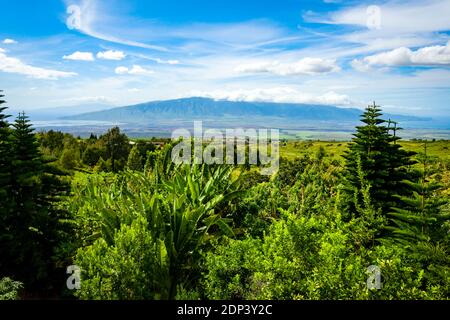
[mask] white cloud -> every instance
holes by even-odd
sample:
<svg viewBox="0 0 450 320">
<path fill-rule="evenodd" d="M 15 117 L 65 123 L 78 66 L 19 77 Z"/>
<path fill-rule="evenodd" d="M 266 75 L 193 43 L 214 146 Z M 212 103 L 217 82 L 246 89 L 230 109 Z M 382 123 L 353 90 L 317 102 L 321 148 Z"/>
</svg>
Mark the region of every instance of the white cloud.
<svg viewBox="0 0 450 320">
<path fill-rule="evenodd" d="M 25 75 L 29 77 L 39 79 L 56 80 L 60 78 L 64 78 L 71 77 L 77 75 L 77 73 L 60 71 L 31 66 L 23 62 L 19 59 L 7 56 L 4 51 L 0 51 L 0 71 L 11 73 L 20 74 Z"/>
<path fill-rule="evenodd" d="M 340 67 L 337 65 L 335 60 L 331 59 L 311 58 L 307 57 L 296 62 L 290 63 L 281 63 L 277 61 L 273 62 L 261 62 L 250 64 L 244 64 L 237 67 L 235 71 L 242 73 L 271 73 L 282 76 L 293 75 L 314 75 L 327 73 L 340 71 Z"/>
<path fill-rule="evenodd" d="M 403 1 L 387 0 L 377 4 L 378 11 L 367 4 L 349 5 L 328 13 L 316 13 L 308 11 L 303 15 L 304 21 L 309 22 L 338 25 L 344 28 L 342 33 L 327 33 L 323 39 L 321 51 L 322 57 L 325 57 L 324 46 L 332 58 L 364 54 L 371 54 L 375 52 L 391 50 L 401 47 L 418 47 L 429 46 L 447 42 L 450 37 L 445 32 L 450 30 L 450 20 L 448 16 L 450 12 L 450 1 L 434 0 L 407 0 Z M 352 28 L 348 29 L 349 24 Z M 325 35 L 316 33 L 320 36 Z"/>
<path fill-rule="evenodd" d="M 99 9 L 97 1 L 89 0 L 80 0 L 78 5 L 73 4 L 68 6 L 66 11 L 67 15 L 66 25 L 71 30 L 75 29 L 85 34 L 98 39 L 110 42 L 136 47 L 161 51 L 167 51 L 167 49 L 160 46 L 152 45 L 137 41 L 129 40 L 128 39 L 115 36 L 114 31 L 104 32 L 102 27 L 108 19 L 107 12 L 105 12 L 104 8 Z M 119 28 L 124 28 L 121 24 Z"/>
<path fill-rule="evenodd" d="M 180 61 L 178 60 L 163 60 L 159 58 L 152 58 L 149 60 L 152 60 L 158 63 L 159 64 L 164 64 L 175 65 L 180 63 Z"/>
<path fill-rule="evenodd" d="M 109 98 L 105 96 L 86 96 L 82 97 L 74 97 L 57 100 L 58 102 L 71 103 L 79 103 L 83 104 L 88 103 L 102 103 L 109 104 L 114 102 L 114 100 Z"/>
<path fill-rule="evenodd" d="M 67 60 L 84 61 L 93 61 L 95 60 L 93 54 L 90 52 L 83 52 L 77 51 L 70 55 L 65 55 L 64 54 L 63 59 Z"/>
<path fill-rule="evenodd" d="M 444 46 L 434 46 L 424 47 L 414 51 L 406 47 L 402 47 L 389 51 L 365 57 L 362 59 L 356 59 L 352 61 L 352 66 L 359 71 L 367 71 L 373 66 L 429 66 L 450 65 L 450 41 Z"/>
<path fill-rule="evenodd" d="M 118 67 L 115 69 L 115 73 L 120 75 L 127 74 L 128 74 L 129 70 L 129 68 L 123 66 L 119 66 L 121 67 Z"/>
<path fill-rule="evenodd" d="M 380 10 L 380 31 L 373 30 L 380 33 L 393 32 L 396 34 L 405 33 L 445 31 L 450 29 L 450 19 L 447 18 L 450 11 L 450 1 L 435 0 L 421 1 L 388 1 L 377 6 Z M 309 12 L 304 16 L 306 21 L 332 24 L 355 25 L 366 27 L 374 17 L 374 12 L 370 12 L 368 4 L 359 6 L 349 7 L 332 13 L 325 17 L 316 15 Z"/>
<path fill-rule="evenodd" d="M 19 43 L 15 40 L 7 38 L 8 39 L 4 39 L 3 42 L 3 44 L 15 44 Z"/>
<path fill-rule="evenodd" d="M 122 75 L 126 74 L 135 75 L 145 76 L 154 74 L 154 71 L 149 69 L 146 69 L 138 65 L 133 65 L 133 67 L 131 69 L 127 67 L 121 66 L 116 68 L 115 71 L 116 74 Z"/>
<path fill-rule="evenodd" d="M 128 92 L 132 93 L 136 93 L 142 91 L 140 89 L 136 88 L 130 88 L 132 89 L 128 89 Z"/>
<path fill-rule="evenodd" d="M 109 51 L 98 52 L 97 54 L 97 58 L 107 60 L 123 60 L 126 56 L 122 51 L 108 50 Z"/>
<path fill-rule="evenodd" d="M 4 53 L 7 51 L 2 48 L 0 48 L 0 53 Z"/>
<path fill-rule="evenodd" d="M 211 98 L 218 100 L 243 101 L 254 102 L 267 102 L 290 103 L 295 103 L 316 104 L 327 105 L 346 106 L 359 104 L 352 101 L 346 94 L 339 94 L 333 91 L 327 92 L 320 95 L 303 92 L 291 87 L 277 87 L 273 88 L 240 89 L 234 90 L 216 90 L 204 92 L 200 91 L 193 91 L 192 96 L 199 96 Z"/>
</svg>

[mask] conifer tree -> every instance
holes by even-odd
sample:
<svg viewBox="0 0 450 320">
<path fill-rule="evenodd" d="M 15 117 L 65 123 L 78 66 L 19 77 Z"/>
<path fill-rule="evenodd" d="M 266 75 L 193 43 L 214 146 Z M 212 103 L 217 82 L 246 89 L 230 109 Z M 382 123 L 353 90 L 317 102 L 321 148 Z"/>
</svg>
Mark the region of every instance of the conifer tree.
<svg viewBox="0 0 450 320">
<path fill-rule="evenodd" d="M 59 220 L 63 217 L 60 211 L 53 205 L 67 189 L 67 185 L 60 180 L 60 172 L 55 168 L 50 166 L 41 155 L 34 131 L 27 117 L 23 112 L 14 122 L 11 137 L 11 151 L 12 155 L 11 170 L 11 190 L 10 194 L 11 208 L 3 220 L 6 232 L 2 235 L 0 273 L 22 281 L 29 288 L 43 281 L 39 286 L 50 283 L 45 278 L 49 276 L 48 272 L 52 270 L 51 260 L 60 230 Z"/>
<path fill-rule="evenodd" d="M 392 212 L 389 215 L 395 225 L 386 228 L 391 231 L 391 237 L 397 241 L 404 245 L 416 244 L 418 241 L 435 242 L 443 240 L 450 240 L 449 232 L 445 228 L 446 223 L 450 222 L 450 214 L 446 214 L 441 211 L 441 207 L 447 203 L 446 199 L 439 196 L 438 191 L 442 189 L 442 185 L 431 180 L 429 169 L 427 163 L 428 159 L 425 145 L 425 152 L 419 160 L 422 167 L 419 171 L 420 178 L 416 181 L 404 181 L 410 188 L 413 192 L 411 196 L 398 196 L 402 204 L 400 207 L 394 207 Z"/>
<path fill-rule="evenodd" d="M 409 177 L 408 166 L 415 162 L 410 158 L 414 153 L 403 150 L 397 142 L 400 138 L 396 135 L 391 134 L 392 130 L 400 130 L 396 127 L 394 129 L 389 126 L 383 125 L 387 122 L 381 118 L 382 115 L 380 107 L 374 104 L 368 106 L 362 116 L 361 121 L 366 125 L 360 126 L 356 126 L 357 130 L 347 152 L 344 156 L 346 160 L 345 177 L 349 191 L 361 190 L 360 180 L 358 177 L 358 171 L 357 159 L 361 160 L 361 167 L 364 172 L 366 180 L 370 186 L 370 195 L 374 205 L 381 208 L 385 214 L 397 201 L 396 194 L 405 195 L 409 194 L 409 189 L 402 181 Z"/>
<path fill-rule="evenodd" d="M 14 236 L 10 229 L 11 218 L 14 206 L 11 196 L 12 195 L 11 188 L 11 168 L 12 156 L 11 151 L 10 126 L 7 120 L 9 116 L 4 114 L 4 111 L 8 108 L 1 106 L 7 101 L 3 100 L 4 95 L 0 93 L 0 258 L 0 275 L 4 269 L 4 265 L 3 261 L 8 258 L 7 249 L 7 245 L 12 241 Z"/>
<path fill-rule="evenodd" d="M 10 128 L 7 119 L 9 116 L 4 114 L 4 111 L 8 108 L 1 106 L 7 101 L 3 100 L 4 95 L 0 89 L 0 210 L 6 210 L 8 203 L 8 196 L 10 187 L 11 163 L 12 160 L 11 155 Z"/>
<path fill-rule="evenodd" d="M 407 251 L 411 258 L 415 259 L 421 263 L 424 269 L 428 271 L 425 276 L 429 286 L 434 286 L 446 288 L 448 296 L 450 292 L 450 212 L 442 210 L 449 201 L 438 192 L 442 189 L 442 185 L 432 180 L 430 171 L 427 164 L 426 143 L 425 141 L 425 153 L 419 159 L 422 167 L 418 181 L 405 181 L 413 191 L 413 195 L 399 197 L 402 206 L 393 208 L 389 216 L 393 224 L 386 227 L 389 233 L 387 237 L 381 241 L 389 245 L 393 243 L 399 245 Z"/>
</svg>

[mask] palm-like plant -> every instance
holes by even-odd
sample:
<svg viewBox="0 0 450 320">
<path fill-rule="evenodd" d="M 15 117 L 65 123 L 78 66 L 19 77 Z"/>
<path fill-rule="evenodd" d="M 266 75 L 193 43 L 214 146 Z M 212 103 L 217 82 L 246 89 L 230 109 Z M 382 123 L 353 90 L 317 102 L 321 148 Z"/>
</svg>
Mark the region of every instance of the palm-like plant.
<svg viewBox="0 0 450 320">
<path fill-rule="evenodd" d="M 231 221 L 224 216 L 223 210 L 228 202 L 240 194 L 239 181 L 231 178 L 233 167 L 225 165 L 210 166 L 206 165 L 185 165 L 175 166 L 168 161 L 169 147 L 161 156 L 151 173 L 133 172 L 126 172 L 118 176 L 92 176 L 84 186 L 75 188 L 75 195 L 70 207 L 78 216 L 78 221 L 92 227 L 88 228 L 84 224 L 80 229 L 91 229 L 93 237 L 102 237 L 110 246 L 114 246 L 114 236 L 123 225 L 131 225 L 136 218 L 143 217 L 147 220 L 148 230 L 154 240 L 164 242 L 169 256 L 169 281 L 162 281 L 161 285 L 169 283 L 170 288 L 161 288 L 161 292 L 169 292 L 168 298 L 175 298 L 177 285 L 189 279 L 190 273 L 185 266 L 194 264 L 199 249 L 213 237 L 224 233 L 228 235 L 234 234 L 228 222 Z M 212 233 L 211 226 L 217 226 Z"/>
</svg>

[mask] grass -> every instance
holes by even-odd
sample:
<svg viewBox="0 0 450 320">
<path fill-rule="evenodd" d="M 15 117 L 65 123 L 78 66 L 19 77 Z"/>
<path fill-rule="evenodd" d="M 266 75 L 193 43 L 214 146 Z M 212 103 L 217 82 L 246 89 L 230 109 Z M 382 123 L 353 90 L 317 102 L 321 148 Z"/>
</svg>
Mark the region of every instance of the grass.
<svg viewBox="0 0 450 320">
<path fill-rule="evenodd" d="M 289 142 L 280 143 L 280 154 L 281 156 L 291 160 L 297 157 L 299 157 L 305 154 L 316 154 L 321 146 L 324 148 L 328 156 L 338 160 L 342 160 L 342 155 L 348 147 L 348 142 L 330 141 L 287 141 Z M 429 157 L 436 157 L 443 161 L 450 161 L 450 140 L 441 140 L 437 141 L 427 141 L 427 153 Z M 422 153 L 424 152 L 424 141 L 401 141 L 400 144 L 407 150 Z"/>
</svg>

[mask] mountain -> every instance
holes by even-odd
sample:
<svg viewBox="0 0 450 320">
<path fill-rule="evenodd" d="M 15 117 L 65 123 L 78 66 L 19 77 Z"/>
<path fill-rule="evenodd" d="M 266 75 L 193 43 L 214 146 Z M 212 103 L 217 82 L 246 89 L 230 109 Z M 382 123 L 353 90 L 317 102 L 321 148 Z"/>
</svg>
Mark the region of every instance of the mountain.
<svg viewBox="0 0 450 320">
<path fill-rule="evenodd" d="M 158 121 L 175 121 L 179 120 L 186 121 L 198 119 L 199 120 L 215 120 L 234 119 L 250 121 L 253 119 L 276 119 L 314 121 L 357 121 L 362 112 L 360 109 L 352 108 L 341 108 L 332 106 L 286 103 L 254 102 L 242 102 L 208 99 L 210 98 L 193 97 L 174 100 L 156 101 L 106 110 L 63 117 L 64 120 L 85 120 L 108 121 L 119 121 L 122 123 L 146 123 Z M 406 116 L 395 116 L 395 120 L 413 120 L 417 121 L 421 118 Z"/>
<path fill-rule="evenodd" d="M 98 103 L 96 104 L 85 104 L 72 106 L 47 108 L 41 108 L 29 110 L 25 110 L 25 113 L 34 121 L 41 121 L 56 120 L 65 117 L 91 112 L 95 112 L 110 109 L 113 107 L 107 104 Z M 13 115 L 15 115 L 23 111 L 17 108 L 11 108 L 8 112 Z"/>
</svg>

